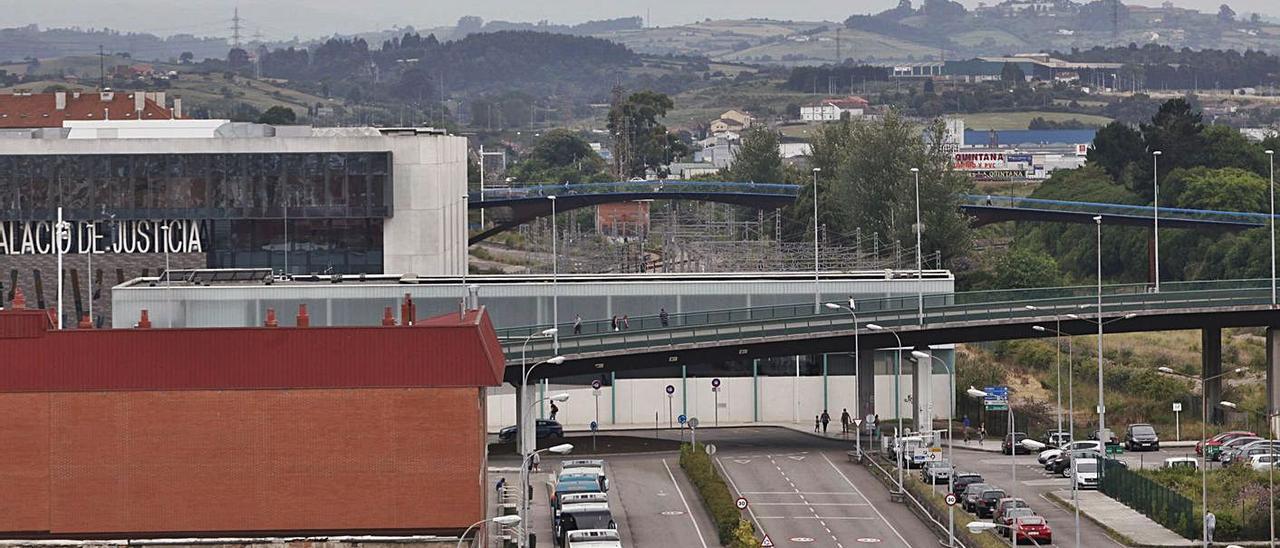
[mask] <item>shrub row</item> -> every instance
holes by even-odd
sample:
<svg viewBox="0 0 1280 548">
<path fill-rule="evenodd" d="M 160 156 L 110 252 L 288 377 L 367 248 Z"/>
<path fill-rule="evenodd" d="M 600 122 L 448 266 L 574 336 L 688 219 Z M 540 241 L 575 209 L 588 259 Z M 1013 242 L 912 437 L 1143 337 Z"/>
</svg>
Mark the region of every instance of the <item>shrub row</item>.
<svg viewBox="0 0 1280 548">
<path fill-rule="evenodd" d="M 681 446 L 680 465 L 697 491 L 705 507 L 716 525 L 720 544 L 733 548 L 758 548 L 760 543 L 755 535 L 754 528 L 751 523 L 741 518 L 741 511 L 737 509 L 734 498 L 725 482 L 718 472 L 713 468 L 711 458 L 705 452 L 701 444 L 695 445 L 685 444 Z"/>
</svg>

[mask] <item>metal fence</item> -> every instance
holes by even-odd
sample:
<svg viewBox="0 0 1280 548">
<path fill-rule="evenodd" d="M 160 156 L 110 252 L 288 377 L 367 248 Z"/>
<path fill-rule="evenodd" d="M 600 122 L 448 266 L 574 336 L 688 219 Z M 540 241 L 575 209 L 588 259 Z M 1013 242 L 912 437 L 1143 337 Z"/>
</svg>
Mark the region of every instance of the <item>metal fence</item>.
<svg viewBox="0 0 1280 548">
<path fill-rule="evenodd" d="M 1170 488 L 1130 470 L 1119 462 L 1112 459 L 1104 459 L 1103 473 L 1100 483 L 1100 490 L 1108 496 L 1128 506 L 1186 538 L 1201 538 L 1201 524 L 1193 502 Z"/>
</svg>

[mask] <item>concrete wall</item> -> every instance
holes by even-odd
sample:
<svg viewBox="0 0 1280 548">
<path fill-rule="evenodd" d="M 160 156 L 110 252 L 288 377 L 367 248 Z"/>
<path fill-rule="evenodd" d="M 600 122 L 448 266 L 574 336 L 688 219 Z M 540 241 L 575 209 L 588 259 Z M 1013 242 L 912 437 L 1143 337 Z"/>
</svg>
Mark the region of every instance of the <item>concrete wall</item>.
<svg viewBox="0 0 1280 548">
<path fill-rule="evenodd" d="M 824 400 L 837 428 L 841 411 L 846 408 L 855 415 L 854 396 L 856 377 L 848 375 L 826 377 L 817 376 L 787 377 L 723 377 L 718 397 L 719 419 L 724 424 L 737 424 L 755 421 L 758 408 L 759 422 L 798 422 L 811 424 L 814 416 L 822 413 Z M 677 389 L 670 401 L 672 418 L 682 414 L 698 418 L 705 425 L 712 425 L 715 420 L 717 399 L 711 388 L 711 378 L 689 378 L 684 381 L 678 377 L 666 379 L 617 379 L 613 387 L 601 387 L 599 399 L 599 420 L 602 425 L 653 427 L 656 413 L 659 426 L 665 428 L 668 423 L 668 399 L 664 387 L 671 385 Z M 585 429 L 596 416 L 596 400 L 590 387 L 552 385 L 545 394 L 531 386 L 534 400 L 542 395 L 570 393 L 570 401 L 560 404 L 557 418 L 566 428 Z M 515 424 L 515 389 L 508 385 L 497 389 L 490 389 L 488 399 L 488 427 L 491 432 Z M 885 425 L 893 420 L 893 375 L 877 375 L 875 379 L 875 410 Z M 936 419 L 946 419 L 950 396 L 947 374 L 934 374 L 932 380 L 934 403 L 933 414 Z M 904 375 L 901 380 L 901 412 L 904 419 L 911 418 L 911 404 L 905 400 L 912 393 L 910 378 Z M 757 379 L 759 388 L 758 398 L 752 394 Z"/>
<path fill-rule="evenodd" d="M 382 138 L 392 151 L 393 195 L 394 215 L 384 223 L 384 271 L 391 273 L 411 273 L 421 275 L 459 275 L 463 273 L 467 243 L 466 164 L 467 142 L 465 138 L 452 136 L 394 136 Z"/>
</svg>

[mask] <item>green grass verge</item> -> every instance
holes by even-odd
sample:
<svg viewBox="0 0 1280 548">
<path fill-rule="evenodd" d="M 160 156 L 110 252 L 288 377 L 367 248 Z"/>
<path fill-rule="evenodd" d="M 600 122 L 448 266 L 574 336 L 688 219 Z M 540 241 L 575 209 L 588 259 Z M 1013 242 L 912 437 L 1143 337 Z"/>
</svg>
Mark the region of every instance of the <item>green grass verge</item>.
<svg viewBox="0 0 1280 548">
<path fill-rule="evenodd" d="M 720 543 L 731 548 L 758 548 L 761 542 L 756 538 L 754 528 L 749 521 L 742 519 L 741 512 L 735 505 L 735 500 L 724 480 L 713 467 L 711 457 L 706 454 L 702 444 L 695 445 L 683 444 L 680 453 L 680 465 L 698 492 L 700 498 L 716 525 Z"/>
</svg>

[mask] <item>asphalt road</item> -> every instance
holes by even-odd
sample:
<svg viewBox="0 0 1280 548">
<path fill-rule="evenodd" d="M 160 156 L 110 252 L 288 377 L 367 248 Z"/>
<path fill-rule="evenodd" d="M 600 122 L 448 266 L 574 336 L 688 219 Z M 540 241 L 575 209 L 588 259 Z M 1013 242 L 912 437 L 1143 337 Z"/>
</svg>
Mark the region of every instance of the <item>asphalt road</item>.
<svg viewBox="0 0 1280 548">
<path fill-rule="evenodd" d="M 1050 491 L 1071 490 L 1071 481 L 1056 475 L 1049 475 L 1036 460 L 1036 454 L 1015 456 L 1011 467 L 1011 457 L 1004 454 L 965 449 L 957 444 L 954 459 L 960 472 L 976 472 L 982 474 L 985 480 L 1004 489 L 1013 496 L 1025 499 L 1036 512 L 1045 517 L 1054 532 L 1054 546 L 1075 546 L 1075 512 L 1066 510 L 1046 498 Z M 1126 453 L 1118 457 L 1135 470 L 1139 467 L 1152 468 L 1159 467 L 1164 458 L 1176 456 L 1194 455 L 1194 448 L 1168 448 L 1156 452 Z M 1093 547 L 1122 546 L 1104 533 L 1102 529 L 1082 515 L 1080 519 L 1080 532 L 1081 546 Z"/>
</svg>

